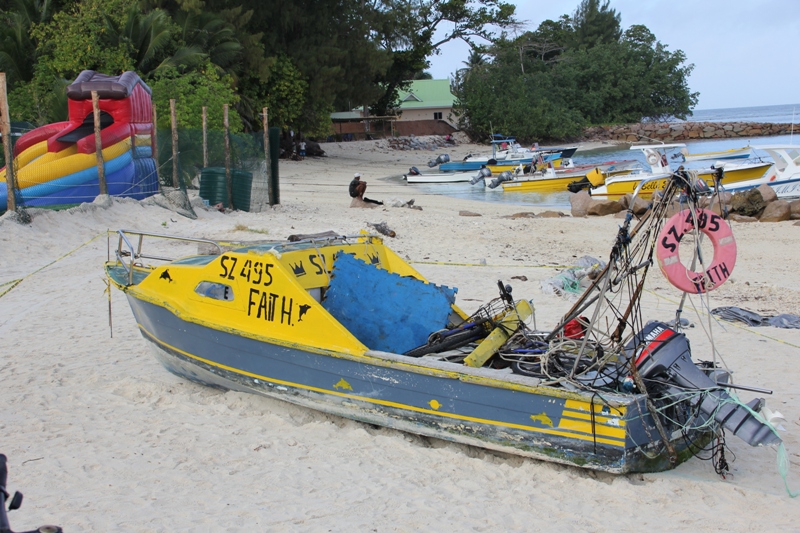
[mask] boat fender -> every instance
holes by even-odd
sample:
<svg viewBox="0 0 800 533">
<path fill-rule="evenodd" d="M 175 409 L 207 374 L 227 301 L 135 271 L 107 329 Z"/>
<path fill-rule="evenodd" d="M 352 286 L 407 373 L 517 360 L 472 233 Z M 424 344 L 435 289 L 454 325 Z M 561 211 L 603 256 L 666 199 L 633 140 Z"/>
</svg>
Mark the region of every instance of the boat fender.
<svg viewBox="0 0 800 533">
<path fill-rule="evenodd" d="M 651 149 L 645 150 L 646 160 L 649 165 L 654 166 L 658 163 L 660 159 L 659 154 L 655 151 Z"/>
<path fill-rule="evenodd" d="M 703 272 L 696 272 L 688 269 L 681 263 L 679 255 L 679 245 L 683 236 L 693 230 L 695 226 L 694 217 L 691 210 L 685 209 L 674 215 L 668 220 L 659 234 L 656 249 L 656 253 L 660 269 L 671 284 L 685 292 L 700 294 L 717 288 L 730 277 L 736 262 L 737 247 L 731 228 L 722 217 L 711 211 L 700 209 L 696 211 L 697 229 L 710 239 L 714 251 L 712 264 Z"/>
</svg>

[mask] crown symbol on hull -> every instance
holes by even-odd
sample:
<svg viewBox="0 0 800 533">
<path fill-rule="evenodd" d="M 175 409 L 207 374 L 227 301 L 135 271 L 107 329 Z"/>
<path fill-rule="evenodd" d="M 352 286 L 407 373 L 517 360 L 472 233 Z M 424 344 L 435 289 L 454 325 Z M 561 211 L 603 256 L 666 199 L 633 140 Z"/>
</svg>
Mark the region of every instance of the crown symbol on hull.
<svg viewBox="0 0 800 533">
<path fill-rule="evenodd" d="M 377 254 L 373 256 L 374 255 L 367 254 L 371 264 L 379 264 L 379 257 Z"/>
<path fill-rule="evenodd" d="M 298 264 L 292 264 L 290 265 L 295 276 L 302 276 L 306 274 L 305 267 L 304 269 L 303 264 L 301 260 Z"/>
</svg>

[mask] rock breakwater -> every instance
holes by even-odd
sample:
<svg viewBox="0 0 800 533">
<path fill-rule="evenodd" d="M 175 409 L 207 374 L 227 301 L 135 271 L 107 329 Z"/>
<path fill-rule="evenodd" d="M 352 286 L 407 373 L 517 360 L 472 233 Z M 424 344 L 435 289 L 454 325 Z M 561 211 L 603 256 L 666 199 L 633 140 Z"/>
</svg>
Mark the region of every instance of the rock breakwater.
<svg viewBox="0 0 800 533">
<path fill-rule="evenodd" d="M 792 124 L 784 123 L 768 123 L 734 122 L 727 123 L 711 122 L 677 122 L 675 123 L 641 123 L 622 125 L 588 127 L 584 129 L 584 139 L 591 141 L 600 141 L 609 140 L 629 142 L 637 142 L 649 139 L 665 142 L 710 139 L 771 136 L 788 134 L 792 133 Z"/>
</svg>

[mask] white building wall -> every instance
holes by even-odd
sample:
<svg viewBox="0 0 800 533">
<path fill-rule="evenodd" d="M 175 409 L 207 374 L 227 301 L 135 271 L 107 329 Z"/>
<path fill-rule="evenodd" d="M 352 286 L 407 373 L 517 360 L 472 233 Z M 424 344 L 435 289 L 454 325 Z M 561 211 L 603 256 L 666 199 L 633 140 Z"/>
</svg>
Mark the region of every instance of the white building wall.
<svg viewBox="0 0 800 533">
<path fill-rule="evenodd" d="M 405 121 L 434 120 L 435 114 L 436 112 L 441 113 L 441 119 L 449 122 L 448 117 L 451 113 L 452 109 L 448 107 L 443 107 L 441 108 L 411 109 L 403 110 L 400 120 Z"/>
</svg>

